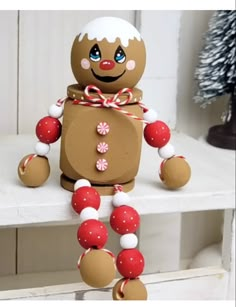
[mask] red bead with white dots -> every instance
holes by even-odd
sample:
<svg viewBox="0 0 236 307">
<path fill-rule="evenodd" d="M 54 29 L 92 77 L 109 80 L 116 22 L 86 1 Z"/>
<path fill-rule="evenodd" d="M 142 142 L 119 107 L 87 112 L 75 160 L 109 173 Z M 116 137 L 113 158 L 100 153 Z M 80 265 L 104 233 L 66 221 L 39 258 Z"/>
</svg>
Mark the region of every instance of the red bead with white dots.
<svg viewBox="0 0 236 307">
<path fill-rule="evenodd" d="M 110 224 L 113 230 L 119 234 L 123 234 L 132 233 L 136 231 L 139 227 L 140 223 L 140 217 L 137 211 L 133 208 L 129 206 L 124 205 L 124 206 L 117 207 L 112 213 L 110 217 Z"/>
<path fill-rule="evenodd" d="M 135 249 L 125 249 L 121 251 L 117 257 L 116 264 L 118 270 L 121 275 L 126 278 L 135 278 L 142 274 L 144 267 L 144 258 L 142 254 L 139 250 L 134 248 Z"/>
<path fill-rule="evenodd" d="M 40 120 L 39 121 L 36 126 L 36 134 L 39 140 L 43 143 L 49 144 L 52 143 L 56 142 L 60 137 L 61 135 L 61 128 L 62 126 L 60 121 L 56 118 L 54 118 L 50 116 L 46 116 Z"/>
<path fill-rule="evenodd" d="M 148 123 L 144 129 L 144 137 L 147 143 L 151 146 L 157 148 L 163 147 L 164 146 L 169 142 L 171 135 L 169 127 L 163 122 L 158 120 L 158 121 L 149 124 Z"/>
<path fill-rule="evenodd" d="M 89 207 L 91 207 L 97 210 L 99 209 L 101 200 L 100 196 L 94 187 L 84 186 L 79 188 L 75 191 L 74 192 L 72 196 L 72 206 L 75 211 L 79 214 L 80 214 L 83 209 Z"/>
<path fill-rule="evenodd" d="M 93 219 L 89 219 L 91 220 L 84 221 L 79 227 L 77 233 L 77 237 L 79 242 L 82 247 L 86 249 L 91 248 L 96 248 L 100 249 L 104 247 L 108 239 L 108 231 L 105 225 L 105 224 L 100 221 Z"/>
</svg>

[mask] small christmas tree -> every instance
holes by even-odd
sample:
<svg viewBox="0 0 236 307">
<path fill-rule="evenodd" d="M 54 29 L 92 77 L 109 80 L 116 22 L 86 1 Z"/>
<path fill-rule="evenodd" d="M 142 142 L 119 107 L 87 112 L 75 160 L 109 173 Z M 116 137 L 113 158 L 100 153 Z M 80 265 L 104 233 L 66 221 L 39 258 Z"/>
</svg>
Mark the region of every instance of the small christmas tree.
<svg viewBox="0 0 236 307">
<path fill-rule="evenodd" d="M 209 24 L 209 28 L 205 35 L 205 43 L 199 57 L 199 66 L 196 68 L 195 77 L 197 81 L 197 92 L 194 98 L 195 102 L 200 103 L 205 107 L 208 104 L 216 100 L 216 97 L 228 94 L 230 94 L 230 99 L 229 106 L 230 116 L 226 117 L 225 124 L 211 127 L 208 132 L 207 141 L 211 144 L 218 147 L 232 149 L 236 149 L 236 11 L 219 10 L 215 12 L 211 18 Z"/>
</svg>

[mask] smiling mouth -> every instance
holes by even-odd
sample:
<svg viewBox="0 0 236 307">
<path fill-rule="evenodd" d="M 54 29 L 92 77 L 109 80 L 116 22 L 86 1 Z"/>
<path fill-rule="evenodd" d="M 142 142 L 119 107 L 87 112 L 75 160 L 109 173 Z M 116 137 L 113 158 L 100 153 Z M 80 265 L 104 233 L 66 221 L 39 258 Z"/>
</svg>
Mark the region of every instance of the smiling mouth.
<svg viewBox="0 0 236 307">
<path fill-rule="evenodd" d="M 95 73 L 93 69 L 91 69 L 92 72 L 94 77 L 98 80 L 104 82 L 108 83 L 113 82 L 117 80 L 121 77 L 123 76 L 126 71 L 125 69 L 123 72 L 123 73 L 117 76 L 100 76 Z"/>
</svg>

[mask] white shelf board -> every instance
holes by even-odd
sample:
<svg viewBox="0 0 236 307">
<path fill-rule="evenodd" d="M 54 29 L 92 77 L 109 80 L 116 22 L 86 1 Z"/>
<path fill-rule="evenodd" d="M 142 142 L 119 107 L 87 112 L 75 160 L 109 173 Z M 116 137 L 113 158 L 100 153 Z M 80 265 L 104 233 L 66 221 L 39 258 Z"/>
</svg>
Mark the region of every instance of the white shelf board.
<svg viewBox="0 0 236 307">
<path fill-rule="evenodd" d="M 225 150 L 213 147 L 182 134 L 173 131 L 171 141 L 176 149 L 176 154 L 184 155 L 191 165 L 192 175 L 190 182 L 184 187 L 176 191 L 172 191 L 165 188 L 160 181 L 158 174 L 159 167 L 161 160 L 158 155 L 156 149 L 149 147 L 144 141 L 143 143 L 140 167 L 136 180 L 135 188 L 129 192 L 132 200 L 131 204 L 137 209 L 140 214 L 168 213 L 223 209 L 235 207 L 235 151 Z M 51 176 L 43 186 L 36 188 L 28 188 L 22 185 L 18 178 L 17 169 L 19 162 L 25 154 L 34 153 L 33 149 L 37 139 L 32 135 L 9 135 L 0 137 L 0 220 L 0 227 L 8 227 L 47 223 L 68 223 L 72 224 L 79 222 L 79 218 L 70 205 L 72 193 L 65 190 L 60 186 L 60 175 L 59 162 L 60 142 L 51 146 L 51 151 L 48 156 L 51 168 Z M 112 211 L 111 196 L 104 196 L 99 210 L 100 218 L 107 219 Z"/>
<path fill-rule="evenodd" d="M 0 300 L 19 299 L 38 299 L 45 300 L 52 299 L 57 300 L 64 299 L 75 300 L 77 295 L 77 300 L 100 300 L 102 299 L 111 300 L 111 289 L 119 279 L 114 279 L 111 284 L 102 289 L 94 289 L 82 282 L 78 282 L 78 273 L 75 271 L 62 271 L 60 272 L 43 272 L 31 274 L 24 274 L 12 276 L 8 276 L 0 278 L 2 282 L 4 290 L 0 291 Z M 172 300 L 181 299 L 183 300 L 190 299 L 194 300 L 199 299 L 225 299 L 229 273 L 220 267 L 206 267 L 195 269 L 142 275 L 139 279 L 146 285 L 148 292 L 148 300 Z M 206 292 L 206 284 L 208 287 Z"/>
</svg>

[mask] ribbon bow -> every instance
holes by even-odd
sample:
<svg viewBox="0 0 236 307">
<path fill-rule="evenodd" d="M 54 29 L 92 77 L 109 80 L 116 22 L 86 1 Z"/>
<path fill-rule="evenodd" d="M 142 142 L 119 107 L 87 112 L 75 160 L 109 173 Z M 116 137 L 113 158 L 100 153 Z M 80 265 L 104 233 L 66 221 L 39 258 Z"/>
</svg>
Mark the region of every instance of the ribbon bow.
<svg viewBox="0 0 236 307">
<path fill-rule="evenodd" d="M 105 97 L 102 92 L 99 88 L 93 85 L 89 85 L 85 88 L 84 93 L 84 98 L 89 101 L 77 100 L 75 99 L 73 103 L 87 106 L 100 107 L 104 107 L 109 108 L 109 107 L 113 108 L 117 108 L 117 106 L 128 104 L 131 101 L 133 97 L 132 90 L 128 88 L 124 88 L 119 91 L 114 95 L 109 97 Z M 121 102 L 119 97 L 123 94 L 127 94 L 127 98 L 123 101 Z M 96 93 L 98 97 L 94 97 L 94 95 L 91 95 L 91 91 L 95 92 Z"/>
<path fill-rule="evenodd" d="M 148 122 L 141 118 L 123 109 L 122 106 L 127 104 L 131 101 L 133 97 L 132 90 L 128 88 L 124 88 L 119 91 L 114 95 L 110 97 L 105 97 L 102 92 L 99 88 L 93 85 L 89 85 L 85 88 L 84 93 L 84 99 L 86 100 L 79 100 L 75 99 L 73 100 L 73 104 L 81 105 L 85 106 L 103 108 L 112 108 L 129 117 L 147 124 Z M 123 101 L 122 100 L 121 102 L 119 97 L 123 94 L 127 94 L 127 98 Z M 146 107 L 140 102 L 138 102 L 139 106 L 144 110 L 146 110 Z M 98 97 L 94 97 L 94 95 L 91 95 L 91 90 L 96 93 Z"/>
</svg>

